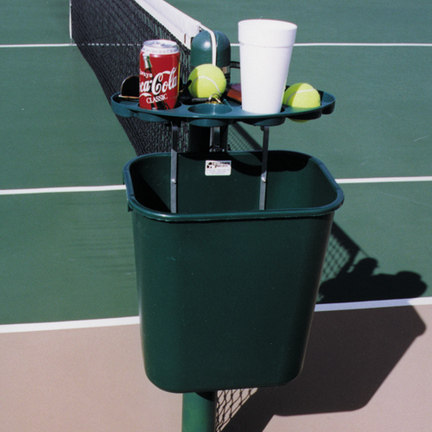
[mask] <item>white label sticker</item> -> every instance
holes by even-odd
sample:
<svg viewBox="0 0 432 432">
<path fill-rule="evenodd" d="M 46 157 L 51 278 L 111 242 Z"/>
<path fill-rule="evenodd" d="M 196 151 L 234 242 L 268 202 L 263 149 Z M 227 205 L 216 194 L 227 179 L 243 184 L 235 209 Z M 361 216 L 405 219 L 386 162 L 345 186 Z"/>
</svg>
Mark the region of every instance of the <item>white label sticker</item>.
<svg viewBox="0 0 432 432">
<path fill-rule="evenodd" d="M 206 160 L 205 175 L 207 176 L 230 176 L 231 174 L 231 161 Z"/>
</svg>

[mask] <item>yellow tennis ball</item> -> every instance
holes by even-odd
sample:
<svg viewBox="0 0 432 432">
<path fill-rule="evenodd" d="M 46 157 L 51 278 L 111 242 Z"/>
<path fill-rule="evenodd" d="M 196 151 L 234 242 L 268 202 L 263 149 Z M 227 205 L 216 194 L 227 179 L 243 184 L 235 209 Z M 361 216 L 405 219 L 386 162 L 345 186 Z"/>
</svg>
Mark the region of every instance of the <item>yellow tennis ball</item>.
<svg viewBox="0 0 432 432">
<path fill-rule="evenodd" d="M 188 79 L 191 82 L 189 86 L 189 91 L 193 97 L 204 98 L 208 98 L 212 96 L 220 97 L 225 92 L 226 86 L 226 79 L 222 70 L 217 66 L 210 64 L 202 64 L 193 69 Z"/>
<path fill-rule="evenodd" d="M 319 92 L 313 87 L 309 84 L 305 83 L 298 83 L 288 87 L 284 93 L 283 100 L 283 104 L 295 108 L 300 108 L 307 109 L 318 108 L 321 104 L 321 100 Z M 295 122 L 302 123 L 306 122 L 308 120 L 290 119 Z"/>
<path fill-rule="evenodd" d="M 321 105 L 321 101 L 319 92 L 313 87 L 309 84 L 305 83 L 298 83 L 288 87 L 284 93 L 283 100 L 283 104 L 295 108 L 303 108 L 308 109 L 317 108 Z"/>
</svg>

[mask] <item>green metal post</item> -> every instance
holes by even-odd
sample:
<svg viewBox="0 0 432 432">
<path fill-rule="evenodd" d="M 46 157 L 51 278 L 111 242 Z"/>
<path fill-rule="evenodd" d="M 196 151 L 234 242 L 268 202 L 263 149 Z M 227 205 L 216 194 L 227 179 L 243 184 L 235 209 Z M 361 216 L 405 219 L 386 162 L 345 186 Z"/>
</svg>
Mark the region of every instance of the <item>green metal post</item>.
<svg viewBox="0 0 432 432">
<path fill-rule="evenodd" d="M 209 392 L 205 393 L 187 393 L 183 394 L 182 432 L 214 432 L 216 424 L 216 414 L 217 392 Z"/>
<path fill-rule="evenodd" d="M 210 128 L 191 125 L 189 127 L 189 153 L 208 153 L 215 150 L 226 151 L 228 142 L 228 126 L 214 127 Z"/>
</svg>

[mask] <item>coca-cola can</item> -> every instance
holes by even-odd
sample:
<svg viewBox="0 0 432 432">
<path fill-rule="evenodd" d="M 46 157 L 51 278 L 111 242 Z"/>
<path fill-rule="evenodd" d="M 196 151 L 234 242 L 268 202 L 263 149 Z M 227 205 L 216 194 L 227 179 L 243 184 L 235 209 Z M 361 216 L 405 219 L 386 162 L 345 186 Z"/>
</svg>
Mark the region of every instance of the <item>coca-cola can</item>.
<svg viewBox="0 0 432 432">
<path fill-rule="evenodd" d="M 139 105 L 141 108 L 154 110 L 165 109 L 172 109 L 176 106 L 179 90 L 179 62 L 180 58 L 179 47 L 174 41 L 166 40 L 149 40 L 144 43 L 140 53 L 140 76 L 139 99 Z"/>
</svg>

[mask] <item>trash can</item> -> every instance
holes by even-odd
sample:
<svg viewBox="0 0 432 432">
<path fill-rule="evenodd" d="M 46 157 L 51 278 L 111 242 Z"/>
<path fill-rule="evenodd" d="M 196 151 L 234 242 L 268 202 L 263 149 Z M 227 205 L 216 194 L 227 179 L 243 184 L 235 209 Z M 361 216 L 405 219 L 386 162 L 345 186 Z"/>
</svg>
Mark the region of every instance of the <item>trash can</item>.
<svg viewBox="0 0 432 432">
<path fill-rule="evenodd" d="M 244 152 L 197 154 L 178 154 L 177 213 L 170 213 L 170 154 L 154 154 L 137 157 L 125 165 L 124 174 L 129 208 L 132 212 L 142 343 L 146 374 L 155 385 L 166 391 L 184 393 L 281 385 L 295 378 L 301 371 L 334 211 L 342 205 L 343 193 L 321 161 L 307 155 L 288 151 L 269 151 L 268 157 L 266 209 L 259 210 L 262 152 Z"/>
</svg>

